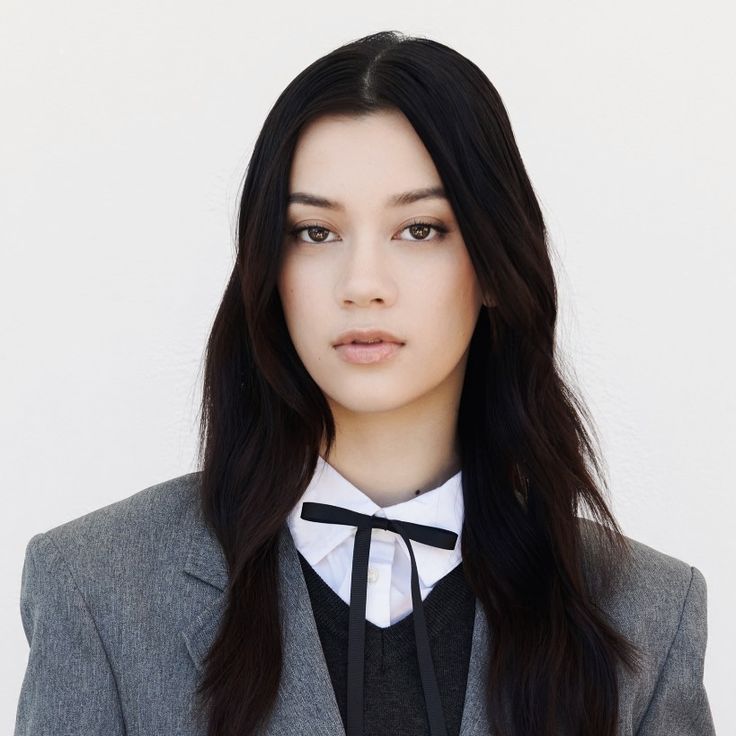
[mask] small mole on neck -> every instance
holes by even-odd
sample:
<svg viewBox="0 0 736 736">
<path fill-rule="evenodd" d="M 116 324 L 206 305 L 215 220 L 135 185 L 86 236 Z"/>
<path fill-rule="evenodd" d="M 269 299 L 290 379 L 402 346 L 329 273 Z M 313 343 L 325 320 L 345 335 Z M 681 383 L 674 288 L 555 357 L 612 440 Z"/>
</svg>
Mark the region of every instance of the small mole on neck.
<svg viewBox="0 0 736 736">
<path fill-rule="evenodd" d="M 415 495 L 419 495 L 421 491 L 418 488 L 415 492 Z"/>
</svg>

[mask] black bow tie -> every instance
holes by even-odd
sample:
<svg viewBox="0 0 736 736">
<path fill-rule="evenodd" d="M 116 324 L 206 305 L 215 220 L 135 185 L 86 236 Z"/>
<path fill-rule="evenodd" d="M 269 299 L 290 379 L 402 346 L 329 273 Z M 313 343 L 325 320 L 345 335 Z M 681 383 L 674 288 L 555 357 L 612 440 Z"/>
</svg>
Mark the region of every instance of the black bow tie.
<svg viewBox="0 0 736 736">
<path fill-rule="evenodd" d="M 379 528 L 400 534 L 407 546 L 411 559 L 411 586 L 415 637 L 418 662 L 430 729 L 431 736 L 446 736 L 446 729 L 435 672 L 432 661 L 429 640 L 419 586 L 417 568 L 410 538 L 425 544 L 449 550 L 454 548 L 458 535 L 450 530 L 364 514 L 340 507 L 316 502 L 303 502 L 301 518 L 312 521 L 357 526 L 353 552 L 349 620 L 347 690 L 347 736 L 363 736 L 363 694 L 364 672 L 365 620 L 367 593 L 367 575 L 372 528 Z"/>
</svg>

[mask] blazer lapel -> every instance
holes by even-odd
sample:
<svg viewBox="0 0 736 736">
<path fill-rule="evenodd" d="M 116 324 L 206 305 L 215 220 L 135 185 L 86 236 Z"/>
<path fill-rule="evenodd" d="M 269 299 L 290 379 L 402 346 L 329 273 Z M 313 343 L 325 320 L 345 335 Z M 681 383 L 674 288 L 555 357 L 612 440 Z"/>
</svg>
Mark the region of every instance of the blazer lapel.
<svg viewBox="0 0 736 736">
<path fill-rule="evenodd" d="M 307 589 L 294 543 L 288 526 L 284 523 L 279 540 L 280 596 L 282 615 L 283 670 L 276 703 L 264 736 L 346 736 L 323 652 Z M 219 542 L 204 523 L 197 501 L 194 511 L 196 521 L 183 570 L 212 586 L 212 596 L 181 632 L 196 669 L 201 673 L 204 659 L 214 640 L 225 609 L 228 574 L 226 561 Z M 484 688 L 488 646 L 488 625 L 481 605 L 477 599 L 464 707 L 459 736 L 488 736 L 489 731 L 486 713 Z"/>
<path fill-rule="evenodd" d="M 276 703 L 263 736 L 346 736 L 321 645 L 308 594 L 295 547 L 288 526 L 284 523 L 279 541 L 280 595 L 282 618 L 283 670 Z M 197 521 L 184 566 L 186 572 L 210 584 L 213 589 L 212 597 L 183 630 L 182 634 L 188 651 L 198 671 L 202 671 L 204 658 L 215 640 L 220 622 L 225 610 L 228 575 L 226 561 L 219 542 L 204 523 L 200 512 L 195 510 Z"/>
<path fill-rule="evenodd" d="M 489 629 L 486 616 L 480 602 L 476 597 L 474 624 L 464 706 L 460 729 L 459 736 L 493 736 L 488 723 L 486 704 L 485 685 L 487 676 L 488 646 Z"/>
<path fill-rule="evenodd" d="M 305 580 L 300 565 L 297 552 L 288 526 L 284 524 L 280 537 L 280 593 L 283 627 L 283 669 L 278 698 L 267 732 L 271 736 L 311 736 L 346 736 L 318 633 Z"/>
<path fill-rule="evenodd" d="M 185 523 L 190 525 L 192 530 L 188 539 L 187 554 L 184 566 L 185 572 L 207 583 L 211 586 L 204 595 L 205 603 L 181 632 L 189 653 L 198 672 L 202 672 L 204 659 L 216 637 L 218 627 L 226 606 L 226 598 L 225 591 L 228 580 L 228 572 L 225 557 L 218 540 L 205 524 L 199 505 L 199 500 L 195 494 L 185 517 Z"/>
</svg>

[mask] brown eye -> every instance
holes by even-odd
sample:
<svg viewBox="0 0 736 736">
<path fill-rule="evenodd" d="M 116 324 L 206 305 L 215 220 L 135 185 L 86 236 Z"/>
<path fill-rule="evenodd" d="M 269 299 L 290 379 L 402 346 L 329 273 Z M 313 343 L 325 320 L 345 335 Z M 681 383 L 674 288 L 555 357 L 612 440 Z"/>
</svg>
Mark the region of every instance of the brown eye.
<svg viewBox="0 0 736 736">
<path fill-rule="evenodd" d="M 331 232 L 330 230 L 321 226 L 314 224 L 312 225 L 308 224 L 291 230 L 291 234 L 293 237 L 301 242 L 316 244 L 326 242 L 331 242 L 326 240 L 327 235 Z M 306 240 L 299 237 L 300 233 L 306 231 L 310 239 Z"/>
<path fill-rule="evenodd" d="M 416 221 L 404 227 L 401 232 L 408 230 L 412 237 L 408 239 L 411 242 L 420 242 L 437 240 L 441 240 L 448 231 L 448 228 L 442 225 L 423 221 Z M 327 238 L 332 231 L 315 223 L 308 224 L 292 229 L 290 232 L 293 238 L 300 242 L 311 244 L 317 244 L 331 242 Z M 301 233 L 306 231 L 308 239 L 299 237 Z M 429 237 L 431 231 L 436 231 L 437 236 L 433 238 Z"/>
<path fill-rule="evenodd" d="M 409 228 L 413 236 L 420 239 L 426 239 L 429 233 L 432 228 L 427 225 L 419 224 L 417 225 L 413 225 Z"/>
<path fill-rule="evenodd" d="M 413 239 L 419 242 L 427 240 L 441 240 L 448 231 L 448 229 L 442 225 L 426 222 L 416 221 L 402 229 L 409 230 Z M 429 232 L 434 229 L 438 234 L 435 238 L 428 238 Z"/>
</svg>

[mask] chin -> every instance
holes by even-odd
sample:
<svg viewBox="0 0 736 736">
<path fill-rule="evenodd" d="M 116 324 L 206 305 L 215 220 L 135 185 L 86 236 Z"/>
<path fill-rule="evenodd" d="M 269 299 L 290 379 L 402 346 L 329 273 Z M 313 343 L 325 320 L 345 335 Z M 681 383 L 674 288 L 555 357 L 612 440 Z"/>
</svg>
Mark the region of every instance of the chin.
<svg viewBox="0 0 736 736">
<path fill-rule="evenodd" d="M 340 410 L 358 414 L 383 413 L 400 410 L 420 398 L 423 394 L 417 394 L 414 386 L 410 387 L 414 390 L 398 391 L 388 391 L 384 388 L 377 387 L 373 390 L 366 388 L 359 388 L 354 392 L 347 392 L 344 385 L 340 391 L 326 397 L 329 403 L 337 406 Z"/>
</svg>

